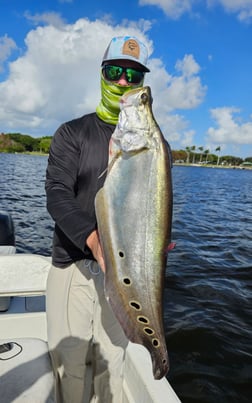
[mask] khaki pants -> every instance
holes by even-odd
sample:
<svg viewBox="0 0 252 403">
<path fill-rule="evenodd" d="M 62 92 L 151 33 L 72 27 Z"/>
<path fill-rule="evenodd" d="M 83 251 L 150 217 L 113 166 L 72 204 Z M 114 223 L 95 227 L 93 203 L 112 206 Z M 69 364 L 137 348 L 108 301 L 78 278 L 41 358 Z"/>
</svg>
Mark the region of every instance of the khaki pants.
<svg viewBox="0 0 252 403">
<path fill-rule="evenodd" d="M 96 262 L 88 260 L 83 260 L 63 269 L 52 266 L 49 273 L 47 288 L 47 299 L 48 342 L 56 379 L 56 403 L 122 403 L 122 390 L 123 368 L 127 340 L 104 295 L 104 276 Z"/>
</svg>

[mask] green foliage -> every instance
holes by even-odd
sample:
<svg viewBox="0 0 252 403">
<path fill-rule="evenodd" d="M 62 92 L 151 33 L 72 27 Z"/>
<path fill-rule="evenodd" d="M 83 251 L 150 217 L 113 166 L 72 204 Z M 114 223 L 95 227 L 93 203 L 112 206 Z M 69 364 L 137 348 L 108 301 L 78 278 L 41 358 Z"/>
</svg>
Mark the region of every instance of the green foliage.
<svg viewBox="0 0 252 403">
<path fill-rule="evenodd" d="M 183 150 L 172 150 L 172 156 L 173 162 L 179 161 L 181 162 L 185 162 L 187 158 L 187 153 Z"/>
<path fill-rule="evenodd" d="M 186 158 L 186 162 L 189 163 L 203 164 L 222 165 L 239 166 L 243 162 L 242 158 L 228 155 L 224 156 L 220 156 L 221 147 L 216 147 L 215 152 L 218 152 L 218 155 L 210 153 L 210 149 L 206 149 L 202 146 L 198 147 L 199 152 L 196 152 L 196 146 L 186 146 L 184 151 Z M 252 162 L 252 157 L 247 157 L 244 161 Z M 173 158 L 173 161 L 179 160 L 181 158 Z"/>
<path fill-rule="evenodd" d="M 39 138 L 34 138 L 28 135 L 19 133 L 6 133 L 8 134 L 0 133 L 0 152 L 14 153 L 17 152 L 39 152 L 48 153 L 50 147 L 52 136 L 47 136 Z"/>
<path fill-rule="evenodd" d="M 25 150 L 30 152 L 33 151 L 38 151 L 39 149 L 39 145 L 40 139 L 36 138 L 34 138 L 28 135 L 24 135 L 19 133 L 9 133 L 10 138 L 16 142 L 17 143 L 22 144 Z"/>
<path fill-rule="evenodd" d="M 51 144 L 51 138 L 47 137 L 43 137 L 40 141 L 39 146 L 41 152 L 45 153 L 49 153 L 50 146 Z"/>
<path fill-rule="evenodd" d="M 18 133 L 0 133 L 0 152 L 10 153 L 29 152 L 36 152 L 48 154 L 53 136 L 45 136 L 38 138 L 34 138 L 29 135 Z M 220 155 L 210 154 L 210 151 L 202 146 L 200 147 L 192 146 L 188 146 L 183 150 L 172 150 L 172 154 L 173 162 L 183 162 L 201 164 L 209 163 L 211 164 L 232 165 L 237 166 L 244 162 L 252 162 L 252 157 L 248 157 L 244 159 L 238 157 L 226 155 L 220 157 Z M 221 150 L 220 146 L 214 150 L 219 153 Z"/>
<path fill-rule="evenodd" d="M 24 146 L 11 138 L 10 135 L 4 135 L 3 133 L 1 134 L 0 135 L 0 152 L 10 153 L 19 152 L 24 152 L 25 150 Z"/>
<path fill-rule="evenodd" d="M 243 159 L 235 156 L 225 155 L 226 156 L 222 156 L 221 160 L 223 165 L 228 165 L 239 166 L 243 161 Z"/>
</svg>

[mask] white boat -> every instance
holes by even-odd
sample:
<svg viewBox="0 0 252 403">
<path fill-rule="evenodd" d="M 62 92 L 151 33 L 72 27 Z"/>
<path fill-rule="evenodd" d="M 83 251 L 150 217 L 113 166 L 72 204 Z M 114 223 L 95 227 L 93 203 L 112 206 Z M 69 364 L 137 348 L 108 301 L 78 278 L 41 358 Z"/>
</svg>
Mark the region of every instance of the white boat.
<svg viewBox="0 0 252 403">
<path fill-rule="evenodd" d="M 41 255 L 16 253 L 13 245 L 0 246 L 0 389 L 0 403 L 54 403 L 53 392 L 54 380 L 47 343 L 47 330 L 45 304 L 45 298 L 47 277 L 50 266 L 50 258 Z M 130 342 L 126 352 L 125 373 L 123 384 L 123 403 L 179 403 L 179 399 L 166 379 L 154 380 L 152 373 L 152 366 L 149 353 L 144 347 Z"/>
</svg>

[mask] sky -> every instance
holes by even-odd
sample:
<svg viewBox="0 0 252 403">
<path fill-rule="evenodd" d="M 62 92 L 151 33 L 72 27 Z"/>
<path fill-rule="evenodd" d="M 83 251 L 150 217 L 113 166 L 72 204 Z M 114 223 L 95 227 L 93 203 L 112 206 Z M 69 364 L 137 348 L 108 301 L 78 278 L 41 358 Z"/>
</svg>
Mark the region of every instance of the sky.
<svg viewBox="0 0 252 403">
<path fill-rule="evenodd" d="M 151 87 L 153 99 L 153 112 L 162 132 L 172 148 L 177 150 L 192 146 L 203 147 L 213 154 L 219 146 L 221 155 L 231 155 L 243 158 L 252 157 L 252 0 L 131 0 L 123 1 L 45 0 L 0 0 L 0 132 L 29 134 L 34 137 L 52 136 L 61 123 L 94 111 L 100 100 L 100 66 L 105 49 L 113 36 L 134 35 L 144 42 L 148 48 L 150 73 L 146 74 L 145 83 Z"/>
</svg>

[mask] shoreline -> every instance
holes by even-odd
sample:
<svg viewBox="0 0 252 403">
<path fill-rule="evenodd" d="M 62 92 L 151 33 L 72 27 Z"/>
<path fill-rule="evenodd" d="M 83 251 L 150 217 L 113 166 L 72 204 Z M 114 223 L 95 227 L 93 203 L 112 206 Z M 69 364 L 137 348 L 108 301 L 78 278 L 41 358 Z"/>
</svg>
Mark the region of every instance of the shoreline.
<svg viewBox="0 0 252 403">
<path fill-rule="evenodd" d="M 194 167 L 212 168 L 225 169 L 235 169 L 248 170 L 252 170 L 252 164 L 251 166 L 243 165 L 224 165 L 208 164 L 200 163 L 202 164 L 192 163 L 188 163 L 178 162 L 180 163 L 173 162 L 172 165 L 175 166 Z M 23 155 L 42 156 L 49 156 L 49 153 L 45 153 L 37 151 L 32 151 L 8 153 L 0 151 L 0 154 L 6 154 Z"/>
<path fill-rule="evenodd" d="M 211 168 L 224 169 L 235 169 L 248 170 L 252 170 L 252 164 L 251 166 L 247 166 L 237 165 L 238 166 L 232 165 L 224 165 L 206 164 L 188 163 L 175 163 L 174 161 L 173 166 L 174 166 L 195 167 Z"/>
</svg>

